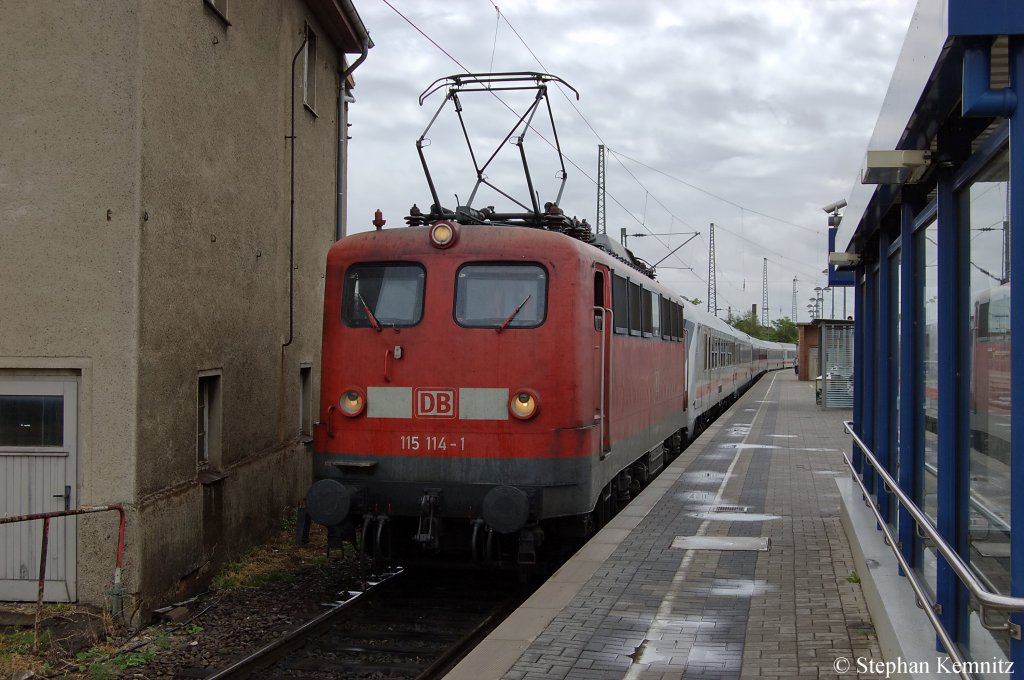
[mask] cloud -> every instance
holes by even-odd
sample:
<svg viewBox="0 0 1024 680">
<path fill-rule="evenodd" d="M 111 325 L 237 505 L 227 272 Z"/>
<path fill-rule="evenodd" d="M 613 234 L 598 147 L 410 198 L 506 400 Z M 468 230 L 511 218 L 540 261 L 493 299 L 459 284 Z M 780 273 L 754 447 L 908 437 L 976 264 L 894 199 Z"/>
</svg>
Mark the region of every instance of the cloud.
<svg viewBox="0 0 1024 680">
<path fill-rule="evenodd" d="M 608 156 L 608 231 L 614 234 L 701 231 L 701 235 L 664 263 L 659 278 L 686 296 L 706 298 L 709 224 L 715 222 L 719 305 L 743 311 L 760 302 L 763 258 L 768 258 L 770 316 L 790 315 L 793 277 L 799 277 L 797 307 L 803 321 L 813 286 L 825 286 L 825 216 L 820 207 L 845 196 L 859 167 L 915 4 L 914 0 L 750 0 L 612 2 L 608 0 L 495 1 L 515 32 L 485 0 L 453 0 L 442 4 L 392 0 L 393 5 L 471 71 L 546 70 L 562 77 L 580 92 L 577 112 L 557 89 L 550 94 L 569 176 L 561 206 L 569 213 L 595 221 L 596 146 L 601 143 L 658 171 L 614 155 Z M 356 6 L 377 45 L 355 75 L 357 104 L 352 105 L 348 213 L 352 230 L 365 230 L 378 207 L 395 226 L 414 202 L 425 208 L 431 201 L 414 146 L 441 101 L 439 94 L 420 108 L 416 98 L 434 79 L 463 71 L 386 5 L 368 0 Z M 452 112 L 452 118 L 431 131 L 430 166 L 444 201 L 466 200 L 476 177 Z M 483 138 L 503 134 L 515 120 L 501 105 L 465 100 L 470 132 Z M 526 146 L 542 201 L 557 192 L 556 160 L 547 144 L 530 134 Z M 630 237 L 630 247 L 650 262 L 661 260 L 684 236 Z M 487 172 L 491 179 L 525 193 L 517 156 L 495 165 Z M 474 204 L 500 203 L 502 196 L 491 193 Z M 694 270 L 667 269 L 685 263 Z"/>
</svg>

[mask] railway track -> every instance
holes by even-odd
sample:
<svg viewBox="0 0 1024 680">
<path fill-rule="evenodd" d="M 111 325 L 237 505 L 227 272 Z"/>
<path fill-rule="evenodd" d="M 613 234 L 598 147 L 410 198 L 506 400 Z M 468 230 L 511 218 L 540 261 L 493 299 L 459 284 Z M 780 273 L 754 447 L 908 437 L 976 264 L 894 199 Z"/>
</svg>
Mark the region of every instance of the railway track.
<svg viewBox="0 0 1024 680">
<path fill-rule="evenodd" d="M 277 678 L 318 680 L 327 678 L 366 679 L 377 678 L 425 680 L 440 677 L 527 597 L 531 589 L 520 584 L 514 575 L 490 572 L 411 569 L 393 575 L 331 609 L 266 647 L 222 670 L 207 676 L 207 680 L 235 680 L 243 678 Z"/>
</svg>

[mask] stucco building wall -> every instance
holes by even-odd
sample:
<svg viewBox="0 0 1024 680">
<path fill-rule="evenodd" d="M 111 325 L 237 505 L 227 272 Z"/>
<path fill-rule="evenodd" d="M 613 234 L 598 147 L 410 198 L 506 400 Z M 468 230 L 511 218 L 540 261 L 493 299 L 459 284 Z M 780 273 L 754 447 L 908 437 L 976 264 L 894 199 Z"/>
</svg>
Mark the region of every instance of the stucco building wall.
<svg viewBox="0 0 1024 680">
<path fill-rule="evenodd" d="M 131 502 L 135 494 L 136 421 L 127 415 L 136 412 L 138 294 L 140 242 L 141 92 L 138 66 L 140 62 L 140 13 L 133 3 L 93 2 L 68 5 L 57 3 L 5 3 L 0 28 L 5 73 L 0 91 L 0 120 L 5 121 L 0 153 L 0 269 L 4 290 L 0 300 L 0 375 L 65 374 L 79 378 L 78 492 L 75 499 L 80 504 Z M 79 567 L 80 599 L 99 601 L 109 592 L 116 533 L 101 565 L 81 558 Z M 80 521 L 79 545 L 105 541 L 110 522 L 92 518 Z M 80 558 L 88 557 L 92 549 L 80 548 Z"/>
<path fill-rule="evenodd" d="M 332 3 L 264 0 L 230 3 L 227 21 L 202 2 L 94 0 L 5 5 L 0 47 L 12 66 L 0 99 L 0 116 L 7 128 L 0 160 L 0 217 L 5 231 L 0 256 L 5 291 L 0 300 L 0 375 L 65 373 L 79 380 L 78 504 L 126 504 L 130 510 L 124 581 L 130 606 L 143 612 L 202 583 L 215 567 L 266 534 L 284 508 L 298 503 L 309 484 L 310 466 L 300 432 L 300 369 L 307 366 L 313 405 L 318 393 L 324 261 L 336 230 L 339 72 L 340 54 L 317 19 Z M 108 517 L 80 520 L 78 577 L 80 602 L 103 604 L 109 596 L 117 524 Z M 206 465 L 197 458 L 197 393 L 200 375 L 219 375 L 221 445 Z M 316 101 L 312 111 L 303 104 L 304 54 L 295 59 L 294 222 L 292 218 L 292 64 L 308 25 L 317 36 Z"/>
</svg>

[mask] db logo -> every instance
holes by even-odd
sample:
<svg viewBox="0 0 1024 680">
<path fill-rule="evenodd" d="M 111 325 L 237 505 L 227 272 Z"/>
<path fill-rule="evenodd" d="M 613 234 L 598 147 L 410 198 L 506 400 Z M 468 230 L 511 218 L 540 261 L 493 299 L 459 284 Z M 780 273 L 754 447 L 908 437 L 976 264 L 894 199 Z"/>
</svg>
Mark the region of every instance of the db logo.
<svg viewBox="0 0 1024 680">
<path fill-rule="evenodd" d="M 415 417 L 430 418 L 456 418 L 456 392 L 452 389 L 433 389 L 417 388 L 414 393 L 416 409 Z"/>
</svg>

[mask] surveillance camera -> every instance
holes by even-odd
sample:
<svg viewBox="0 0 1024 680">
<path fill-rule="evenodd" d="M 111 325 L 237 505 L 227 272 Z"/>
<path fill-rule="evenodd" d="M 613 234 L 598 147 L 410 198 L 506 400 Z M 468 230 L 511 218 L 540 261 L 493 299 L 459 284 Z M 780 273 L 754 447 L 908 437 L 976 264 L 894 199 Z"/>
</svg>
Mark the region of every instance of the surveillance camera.
<svg viewBox="0 0 1024 680">
<path fill-rule="evenodd" d="M 831 213 L 847 206 L 847 201 L 844 199 L 840 199 L 840 200 L 827 205 L 822 208 L 825 213 Z"/>
</svg>

